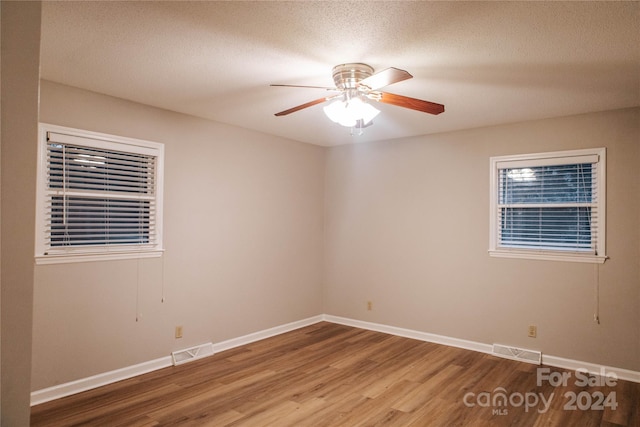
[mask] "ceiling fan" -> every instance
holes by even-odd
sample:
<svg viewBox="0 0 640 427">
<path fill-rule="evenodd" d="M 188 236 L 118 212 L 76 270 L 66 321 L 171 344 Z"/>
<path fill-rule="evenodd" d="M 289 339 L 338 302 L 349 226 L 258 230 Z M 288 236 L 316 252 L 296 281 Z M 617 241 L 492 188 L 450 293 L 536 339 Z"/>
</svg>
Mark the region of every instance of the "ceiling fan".
<svg viewBox="0 0 640 427">
<path fill-rule="evenodd" d="M 336 94 L 314 100 L 277 113 L 274 116 L 284 116 L 315 105 L 330 101 L 334 101 L 324 108 L 325 114 L 333 121 L 347 127 L 362 129 L 372 124 L 372 119 L 380 112 L 367 101 L 371 100 L 436 115 L 444 112 L 444 105 L 432 102 L 386 92 L 379 91 L 378 89 L 414 77 L 407 71 L 392 67 L 374 74 L 374 70 L 371 66 L 361 63 L 348 63 L 338 65 L 333 68 L 332 74 L 336 87 L 306 86 L 282 84 L 274 84 L 270 86 L 281 87 L 316 88 L 339 92 Z"/>
</svg>

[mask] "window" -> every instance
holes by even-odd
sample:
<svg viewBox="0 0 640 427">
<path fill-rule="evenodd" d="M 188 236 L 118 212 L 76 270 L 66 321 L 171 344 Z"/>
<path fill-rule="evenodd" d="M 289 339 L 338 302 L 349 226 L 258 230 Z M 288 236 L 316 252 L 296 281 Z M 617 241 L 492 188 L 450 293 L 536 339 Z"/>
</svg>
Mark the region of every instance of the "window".
<svg viewBox="0 0 640 427">
<path fill-rule="evenodd" d="M 162 251 L 162 190 L 163 144 L 89 132 L 49 125 L 41 124 L 40 129 L 36 245 L 36 263 L 49 263 L 160 256 Z"/>
<path fill-rule="evenodd" d="M 606 149 L 596 149 L 497 157 L 491 157 L 490 244 L 490 256 L 602 263 L 606 260 L 605 249 L 605 179 Z"/>
</svg>

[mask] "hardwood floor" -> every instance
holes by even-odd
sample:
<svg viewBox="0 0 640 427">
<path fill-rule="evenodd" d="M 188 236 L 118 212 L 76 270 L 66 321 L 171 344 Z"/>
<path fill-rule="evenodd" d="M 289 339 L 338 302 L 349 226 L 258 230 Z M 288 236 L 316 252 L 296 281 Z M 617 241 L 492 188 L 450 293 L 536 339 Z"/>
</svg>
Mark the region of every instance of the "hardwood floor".
<svg viewBox="0 0 640 427">
<path fill-rule="evenodd" d="M 490 355 L 324 322 L 178 366 L 168 368 L 33 407 L 32 426 L 260 426 L 295 427 L 378 426 L 640 426 L 640 385 L 620 380 L 614 385 L 595 387 L 581 384 L 574 372 L 551 368 L 548 373 L 554 379 L 563 373 L 570 375 L 565 386 L 554 387 L 546 378 L 537 386 L 538 366 L 494 357 Z M 508 400 L 500 407 L 500 391 Z"/>
</svg>

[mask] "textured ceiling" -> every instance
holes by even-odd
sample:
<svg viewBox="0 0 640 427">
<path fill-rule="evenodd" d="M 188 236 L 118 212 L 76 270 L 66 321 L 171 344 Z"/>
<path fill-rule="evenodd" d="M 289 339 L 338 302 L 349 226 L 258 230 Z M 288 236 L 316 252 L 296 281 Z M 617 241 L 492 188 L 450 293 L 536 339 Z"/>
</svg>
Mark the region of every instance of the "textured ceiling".
<svg viewBox="0 0 640 427">
<path fill-rule="evenodd" d="M 330 145 L 388 139 L 612 109 L 640 106 L 640 2 L 323 2 L 246 1 L 214 2 L 49 2 L 43 2 L 41 74 L 44 79 L 313 144 Z M 346 62 L 365 62 L 379 71 L 391 66 L 409 71 L 415 78 L 384 88 L 390 92 L 445 104 L 446 112 L 437 116 L 377 103 L 382 112 L 362 136 L 351 137 L 348 129 L 328 121 L 319 105 L 279 118 L 274 113 L 327 95 L 325 90 L 271 87 L 270 83 L 332 86 L 331 67 Z"/>
</svg>

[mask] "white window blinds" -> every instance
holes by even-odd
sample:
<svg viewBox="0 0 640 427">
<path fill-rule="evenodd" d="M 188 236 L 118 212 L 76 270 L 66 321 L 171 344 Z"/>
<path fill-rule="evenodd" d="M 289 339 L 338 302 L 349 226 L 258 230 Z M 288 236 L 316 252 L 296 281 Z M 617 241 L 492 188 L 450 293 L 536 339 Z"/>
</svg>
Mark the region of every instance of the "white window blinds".
<svg viewBox="0 0 640 427">
<path fill-rule="evenodd" d="M 499 170 L 499 241 L 501 246 L 584 251 L 595 253 L 597 236 L 597 219 L 598 221 L 596 175 L 593 162 L 569 165 L 540 166 L 528 168 L 505 168 Z"/>
<path fill-rule="evenodd" d="M 65 133 L 46 131 L 45 136 L 44 160 L 45 167 L 44 192 L 41 246 L 42 256 L 66 254 L 119 252 L 152 250 L 161 248 L 159 212 L 161 205 L 159 182 L 162 150 L 147 143 L 143 146 L 134 144 L 91 138 Z"/>
<path fill-rule="evenodd" d="M 582 150 L 578 152 L 549 153 L 511 158 L 492 158 L 492 165 L 496 182 L 493 189 L 493 220 L 492 232 L 495 240 L 491 250 L 520 250 L 541 252 L 572 253 L 597 256 L 604 256 L 604 208 L 603 163 L 604 149 L 601 154 Z"/>
</svg>

